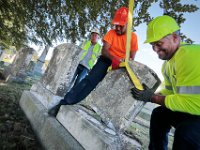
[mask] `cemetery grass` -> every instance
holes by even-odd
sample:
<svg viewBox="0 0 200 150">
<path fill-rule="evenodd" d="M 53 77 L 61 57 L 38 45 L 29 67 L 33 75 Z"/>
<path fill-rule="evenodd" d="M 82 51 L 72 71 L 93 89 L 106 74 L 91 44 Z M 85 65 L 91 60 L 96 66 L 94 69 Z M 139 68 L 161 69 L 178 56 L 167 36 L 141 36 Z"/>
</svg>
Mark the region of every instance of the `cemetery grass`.
<svg viewBox="0 0 200 150">
<path fill-rule="evenodd" d="M 27 118 L 21 109 L 19 105 L 19 101 L 23 90 L 29 90 L 31 86 L 30 84 L 9 82 L 9 83 L 0 80 L 0 149 L 3 150 L 42 150 L 42 146 L 41 145 L 38 141 Z"/>
</svg>

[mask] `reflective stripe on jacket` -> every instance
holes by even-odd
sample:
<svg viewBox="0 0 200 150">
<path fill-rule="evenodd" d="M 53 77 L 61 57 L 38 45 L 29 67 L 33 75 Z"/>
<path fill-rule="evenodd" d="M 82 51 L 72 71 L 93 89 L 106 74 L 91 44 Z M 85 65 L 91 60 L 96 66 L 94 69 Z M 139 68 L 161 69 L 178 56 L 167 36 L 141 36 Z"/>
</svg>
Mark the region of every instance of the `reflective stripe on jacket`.
<svg viewBox="0 0 200 150">
<path fill-rule="evenodd" d="M 100 55 L 101 49 L 101 45 L 97 43 L 96 43 L 93 49 L 93 52 L 91 57 L 88 63 L 88 64 L 90 68 L 91 69 L 94 65 L 96 61 L 98 56 Z M 90 48 L 91 44 L 91 41 L 87 41 L 83 43 L 81 47 L 83 50 L 83 52 L 80 58 L 80 61 L 83 60 L 87 53 L 89 48 Z"/>
<path fill-rule="evenodd" d="M 166 96 L 165 101 L 165 103 L 166 107 L 174 111 L 177 111 L 184 112 L 196 115 L 200 115 L 200 45 L 181 45 L 173 57 L 169 60 L 164 62 L 162 69 L 162 71 L 164 78 L 165 85 L 165 89 L 162 90 L 161 93 Z"/>
</svg>

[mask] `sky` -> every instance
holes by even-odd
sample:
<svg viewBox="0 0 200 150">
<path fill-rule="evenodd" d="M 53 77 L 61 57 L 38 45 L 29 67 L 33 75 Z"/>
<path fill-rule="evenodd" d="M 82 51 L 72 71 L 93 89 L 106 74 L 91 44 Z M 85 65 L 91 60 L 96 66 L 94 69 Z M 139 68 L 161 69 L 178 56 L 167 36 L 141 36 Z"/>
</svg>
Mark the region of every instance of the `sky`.
<svg viewBox="0 0 200 150">
<path fill-rule="evenodd" d="M 141 24 L 140 26 L 136 28 L 136 33 L 138 37 L 138 40 L 139 50 L 136 55 L 135 60 L 142 63 L 146 65 L 150 68 L 155 71 L 161 80 L 163 80 L 163 75 L 162 77 L 161 69 L 163 62 L 163 61 L 158 58 L 157 54 L 153 51 L 151 46 L 149 45 L 151 44 L 144 44 L 143 42 L 145 41 L 146 37 L 146 31 L 147 27 L 146 24 Z M 192 39 L 193 40 L 195 44 L 200 44 L 200 18 L 199 20 L 200 14 L 200 10 L 199 10 L 194 13 L 188 13 L 184 14 L 184 16 L 186 19 L 186 21 L 181 26 L 181 32 L 187 36 L 187 37 Z M 160 16 L 164 13 L 163 12 L 157 5 L 155 5 L 149 9 L 150 13 L 153 17 Z M 196 5 L 200 8 L 200 0 L 194 1 L 192 0 L 192 3 Z M 189 0 L 184 0 L 182 1 L 189 4 Z"/>
<path fill-rule="evenodd" d="M 144 44 L 143 42 L 145 41 L 146 35 L 146 31 L 147 27 L 146 24 L 142 24 L 138 27 L 136 27 L 136 33 L 138 37 L 138 43 L 139 49 L 136 55 L 135 60 L 146 65 L 153 70 L 158 75 L 161 80 L 163 80 L 163 75 L 162 77 L 161 69 L 163 61 L 159 59 L 156 53 L 154 52 L 149 44 Z M 184 16 L 186 19 L 186 21 L 181 26 L 181 32 L 185 34 L 187 37 L 192 39 L 196 44 L 200 44 L 200 18 L 199 20 L 200 14 L 200 10 L 199 10 L 194 13 L 185 13 Z M 163 12 L 157 4 L 154 4 L 153 6 L 149 8 L 150 15 L 153 17 L 160 16 L 164 13 Z M 180 2 L 189 4 L 191 3 L 197 5 L 200 9 L 200 0 L 183 0 Z M 47 58 L 48 59 L 50 58 L 53 50 L 53 48 L 51 48 L 48 53 Z M 36 50 L 39 48 L 33 48 Z"/>
</svg>

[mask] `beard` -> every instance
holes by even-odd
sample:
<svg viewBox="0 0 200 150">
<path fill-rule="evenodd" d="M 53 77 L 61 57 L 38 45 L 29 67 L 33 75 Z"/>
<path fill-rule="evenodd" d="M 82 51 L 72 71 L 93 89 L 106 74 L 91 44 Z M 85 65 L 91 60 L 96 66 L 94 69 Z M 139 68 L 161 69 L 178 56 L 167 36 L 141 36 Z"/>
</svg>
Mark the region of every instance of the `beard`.
<svg viewBox="0 0 200 150">
<path fill-rule="evenodd" d="M 163 60 L 169 60 L 169 55 L 168 57 L 167 50 L 166 49 L 162 49 L 157 52 L 159 58 Z"/>
<path fill-rule="evenodd" d="M 116 30 L 117 35 L 122 35 L 122 32 L 120 30 Z"/>
</svg>

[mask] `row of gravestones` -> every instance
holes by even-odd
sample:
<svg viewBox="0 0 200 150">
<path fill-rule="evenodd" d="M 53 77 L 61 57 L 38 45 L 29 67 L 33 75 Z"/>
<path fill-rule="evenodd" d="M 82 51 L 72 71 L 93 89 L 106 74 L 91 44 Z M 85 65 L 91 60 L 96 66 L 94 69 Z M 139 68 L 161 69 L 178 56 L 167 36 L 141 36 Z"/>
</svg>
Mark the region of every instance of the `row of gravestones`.
<svg viewBox="0 0 200 150">
<path fill-rule="evenodd" d="M 36 55 L 37 55 L 35 50 L 33 48 L 25 47 L 27 48 L 22 48 L 16 53 L 13 61 L 10 65 L 6 66 L 2 65 L 4 69 L 3 70 L 3 76 L 6 81 L 11 80 L 21 80 L 21 81 L 25 80 L 27 76 L 31 75 L 35 75 L 37 73 L 38 76 L 41 76 L 42 74 L 42 70 L 39 70 L 40 68 L 38 70 L 34 70 L 35 66 L 36 66 L 37 62 L 33 60 Z M 3 55 L 2 58 L 0 59 L 3 59 Z"/>
<path fill-rule="evenodd" d="M 91 146 L 94 139 L 108 140 L 114 141 L 114 147 L 110 146 L 111 149 L 133 149 L 141 147 L 142 140 L 138 143 L 134 135 L 131 136 L 126 133 L 127 129 L 131 128 L 132 122 L 137 119 L 136 117 L 143 107 L 144 103 L 136 100 L 131 96 L 130 89 L 134 86 L 131 81 L 125 69 L 120 69 L 108 72 L 103 81 L 99 83 L 95 90 L 91 92 L 85 100 L 78 104 L 73 106 L 62 106 L 56 118 L 85 149 L 96 149 L 95 145 Z M 79 57 L 81 50 L 80 48 L 72 44 L 61 44 L 54 49 L 53 57 L 51 59 L 48 67 L 40 81 L 32 86 L 31 91 L 43 105 L 47 110 L 51 107 L 70 89 L 72 81 L 73 75 L 79 62 Z M 156 90 L 160 82 L 160 80 L 154 72 L 146 66 L 137 62 L 129 62 L 130 67 L 137 76 L 141 83 L 145 83 L 150 88 Z M 83 128 L 83 122 L 89 122 L 86 127 Z M 92 134 L 95 129 L 96 135 Z M 54 99 L 55 95 L 60 97 Z M 145 121 L 141 122 L 145 125 Z M 103 149 L 102 147 L 97 149 Z"/>
<path fill-rule="evenodd" d="M 103 81 L 97 86 L 96 90 L 91 93 L 81 104 L 76 106 L 75 110 L 78 111 L 79 115 L 88 114 L 94 118 L 96 115 L 97 122 L 93 125 L 97 127 L 99 123 L 103 122 L 104 129 L 108 132 L 118 134 L 124 136 L 125 130 L 129 128 L 133 120 L 147 126 L 149 122 L 145 120 L 146 118 L 141 121 L 141 117 L 135 117 L 140 111 L 144 104 L 133 99 L 130 94 L 130 89 L 133 85 L 127 75 L 125 69 L 120 69 L 118 70 L 109 72 Z M 62 97 L 69 90 L 72 78 L 79 61 L 80 48 L 72 44 L 63 44 L 56 47 L 54 51 L 53 57 L 50 62 L 49 66 L 46 71 L 40 82 L 34 85 L 31 90 L 35 92 L 43 97 L 41 101 L 46 108 L 51 107 L 55 102 L 51 100 L 51 94 L 60 96 Z M 28 73 L 33 72 L 35 64 L 31 61 L 33 56 L 35 52 L 32 48 L 21 48 L 18 52 L 12 64 L 4 70 L 4 75 L 7 79 L 17 77 L 24 79 Z M 145 83 L 152 87 L 156 84 L 157 80 L 149 68 L 139 63 L 134 62 L 134 63 L 129 64 L 140 79 L 142 83 Z M 67 118 L 64 120 L 60 119 L 60 122 L 68 129 L 66 122 Z M 62 113 L 58 114 L 58 120 L 62 117 Z M 99 128 L 103 128 L 101 124 Z M 90 109 L 94 110 L 91 113 Z M 119 140 L 123 137 L 120 136 Z M 42 70 L 38 70 L 39 73 Z M 85 113 L 79 113 L 84 111 Z M 147 114 L 151 113 L 149 111 Z M 90 121 L 94 119 L 89 119 Z M 73 131 L 71 131 L 74 135 Z"/>
</svg>

